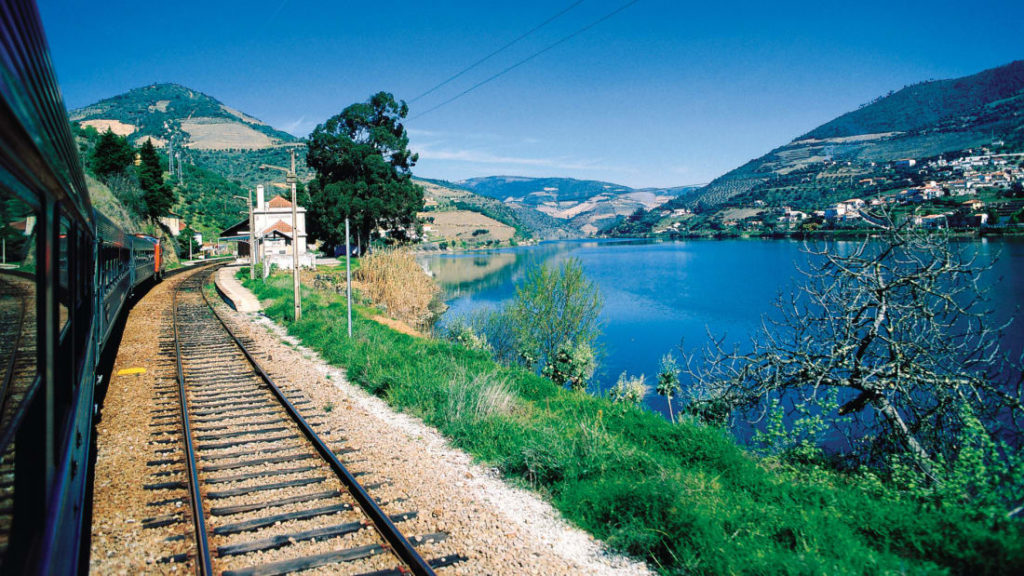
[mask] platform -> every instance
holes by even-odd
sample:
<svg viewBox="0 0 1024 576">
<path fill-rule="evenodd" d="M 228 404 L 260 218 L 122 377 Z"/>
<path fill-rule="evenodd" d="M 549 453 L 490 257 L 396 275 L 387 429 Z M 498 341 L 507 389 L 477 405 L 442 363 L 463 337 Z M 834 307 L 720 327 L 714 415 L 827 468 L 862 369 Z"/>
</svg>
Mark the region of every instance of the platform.
<svg viewBox="0 0 1024 576">
<path fill-rule="evenodd" d="M 262 309 L 259 301 L 252 292 L 242 286 L 235 276 L 240 266 L 226 266 L 217 271 L 215 281 L 217 289 L 233 308 L 240 312 L 258 312 Z"/>
</svg>

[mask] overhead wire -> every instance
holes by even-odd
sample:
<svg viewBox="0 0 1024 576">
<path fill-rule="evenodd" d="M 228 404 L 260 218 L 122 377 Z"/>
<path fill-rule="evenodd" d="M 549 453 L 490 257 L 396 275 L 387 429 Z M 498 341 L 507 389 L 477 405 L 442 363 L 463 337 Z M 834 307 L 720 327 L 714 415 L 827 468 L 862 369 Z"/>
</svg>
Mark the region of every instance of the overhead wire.
<svg viewBox="0 0 1024 576">
<path fill-rule="evenodd" d="M 482 86 L 527 63 L 532 60 L 613 17 L 640 0 L 631 0 L 609 13 L 538 51 L 491 76 L 477 83 L 456 95 L 414 116 L 409 120 L 415 120 L 461 98 Z"/>
<path fill-rule="evenodd" d="M 502 52 L 539 30 L 584 2 L 586 0 L 577 0 L 568 6 L 531 29 L 461 70 L 455 74 L 414 98 L 408 101 L 410 104 L 419 100 L 451 82 L 493 57 Z"/>
</svg>

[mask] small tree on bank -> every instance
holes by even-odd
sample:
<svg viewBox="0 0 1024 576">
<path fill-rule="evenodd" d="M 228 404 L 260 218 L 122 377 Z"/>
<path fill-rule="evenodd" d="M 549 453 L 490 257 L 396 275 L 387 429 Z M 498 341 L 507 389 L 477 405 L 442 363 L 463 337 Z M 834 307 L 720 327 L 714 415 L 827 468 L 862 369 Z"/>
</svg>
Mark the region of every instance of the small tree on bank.
<svg viewBox="0 0 1024 576">
<path fill-rule="evenodd" d="M 824 419 L 853 414 L 876 440 L 870 447 L 904 455 L 936 484 L 942 482 L 947 463 L 956 462 L 961 447 L 972 442 L 965 434 L 982 432 L 988 440 L 1009 439 L 1012 445 L 1021 441 L 1016 425 L 1022 417 L 1020 370 L 1007 370 L 998 347 L 998 332 L 982 304 L 984 295 L 977 284 L 982 269 L 941 235 L 932 235 L 887 221 L 877 237 L 854 245 L 840 244 L 809 251 L 812 261 L 804 283 L 787 299 L 779 299 L 779 317 L 768 321 L 749 352 L 724 349 L 718 342 L 705 351 L 704 363 L 687 358 L 687 372 L 694 380 L 692 411 L 706 415 L 736 413 L 753 417 L 782 395 L 797 403 L 814 402 L 823 392 L 834 391 L 839 403 Z M 1000 458 L 1008 453 L 995 450 L 985 457 Z M 1004 374 L 1015 374 L 1016 381 L 1008 381 Z"/>
<path fill-rule="evenodd" d="M 679 377 L 680 369 L 674 356 L 670 353 L 665 355 L 661 361 L 660 371 L 657 377 L 657 381 L 656 392 L 660 395 L 665 397 L 669 413 L 670 421 L 674 423 L 674 417 L 672 399 L 681 391 Z"/>
<path fill-rule="evenodd" d="M 517 288 L 516 297 L 503 314 L 513 334 L 516 349 L 524 363 L 530 367 L 544 367 L 555 362 L 559 348 L 587 346 L 592 351 L 594 343 L 600 334 L 599 315 L 604 302 L 597 286 L 584 275 L 582 263 L 573 257 L 556 269 L 545 265 L 528 270 L 523 284 Z"/>
</svg>

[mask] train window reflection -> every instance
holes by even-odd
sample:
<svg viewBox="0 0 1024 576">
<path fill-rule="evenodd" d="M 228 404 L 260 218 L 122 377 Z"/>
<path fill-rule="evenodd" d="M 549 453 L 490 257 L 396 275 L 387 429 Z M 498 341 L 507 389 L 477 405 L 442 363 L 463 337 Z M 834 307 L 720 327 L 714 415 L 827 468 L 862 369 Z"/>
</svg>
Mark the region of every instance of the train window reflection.
<svg viewBox="0 0 1024 576">
<path fill-rule="evenodd" d="M 73 239 L 69 220 L 62 216 L 60 220 L 60 225 L 58 247 L 58 288 L 56 296 L 59 304 L 58 316 L 59 320 L 59 332 L 63 330 L 69 320 L 69 301 L 71 297 L 69 290 L 69 277 L 72 273 L 69 258 L 69 253 L 72 248 Z"/>
<path fill-rule="evenodd" d="M 14 416 L 18 413 L 24 398 L 36 377 L 36 284 L 35 280 L 37 216 L 29 206 L 9 191 L 0 187 L 0 440 L 7 442 L 12 438 Z M 4 445 L 0 443 L 0 471 L 5 477 L 0 494 L 0 499 L 13 499 L 14 484 L 11 480 L 16 469 L 16 444 L 11 442 Z M 11 522 L 0 521 L 0 541 L 9 541 Z M 4 551 L 0 549 L 0 565 L 3 561 Z"/>
</svg>

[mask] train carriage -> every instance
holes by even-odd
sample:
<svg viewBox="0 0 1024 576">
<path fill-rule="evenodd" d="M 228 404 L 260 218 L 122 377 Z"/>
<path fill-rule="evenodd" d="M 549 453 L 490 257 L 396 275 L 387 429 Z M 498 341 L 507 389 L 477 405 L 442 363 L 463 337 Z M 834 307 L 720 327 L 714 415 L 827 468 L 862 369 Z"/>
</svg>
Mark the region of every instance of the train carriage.
<svg viewBox="0 0 1024 576">
<path fill-rule="evenodd" d="M 51 65 L 37 10 L 30 0 L 10 0 L 0 12 L 0 164 L 0 428 L 0 574 L 68 574 L 78 572 L 83 552 L 83 513 L 86 502 L 97 364 L 103 347 L 134 289 L 163 275 L 162 247 L 156 238 L 126 233 L 92 208 L 70 126 Z"/>
</svg>

